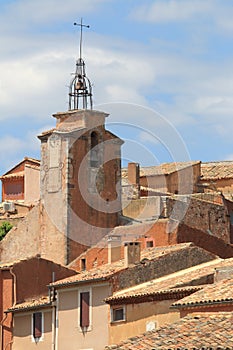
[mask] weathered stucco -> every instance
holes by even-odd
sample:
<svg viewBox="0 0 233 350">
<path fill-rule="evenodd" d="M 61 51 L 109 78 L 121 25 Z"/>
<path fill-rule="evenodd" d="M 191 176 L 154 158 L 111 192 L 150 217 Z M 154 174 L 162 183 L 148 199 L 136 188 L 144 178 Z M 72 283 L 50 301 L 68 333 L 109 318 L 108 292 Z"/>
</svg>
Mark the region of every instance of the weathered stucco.
<svg viewBox="0 0 233 350">
<path fill-rule="evenodd" d="M 12 350 L 43 350 L 52 349 L 52 313 L 51 309 L 46 310 L 39 310 L 43 312 L 44 328 L 43 336 L 40 341 L 36 343 L 33 338 L 32 333 L 32 312 L 22 313 L 14 313 L 14 328 Z"/>
<path fill-rule="evenodd" d="M 180 313 L 176 310 L 169 310 L 170 305 L 176 300 L 164 300 L 162 301 L 158 301 L 141 303 L 137 304 L 131 304 L 125 305 L 125 310 L 126 320 L 121 322 L 113 322 L 109 324 L 109 344 L 116 344 L 120 341 L 137 335 L 146 332 L 149 323 L 154 324 L 155 329 L 165 324 L 174 322 L 180 318 Z"/>
<path fill-rule="evenodd" d="M 104 303 L 103 299 L 109 296 L 110 291 L 108 285 L 87 285 L 82 287 L 82 289 L 78 288 L 72 289 L 59 290 L 58 295 L 58 313 L 59 325 L 57 339 L 58 349 L 62 349 L 77 350 L 86 349 L 103 350 L 105 345 L 108 343 L 108 306 Z M 91 308 L 91 331 L 83 332 L 78 326 L 79 322 L 78 314 L 79 310 L 78 299 L 78 292 L 81 290 L 91 290 L 92 299 L 91 300 L 92 307 Z"/>
</svg>

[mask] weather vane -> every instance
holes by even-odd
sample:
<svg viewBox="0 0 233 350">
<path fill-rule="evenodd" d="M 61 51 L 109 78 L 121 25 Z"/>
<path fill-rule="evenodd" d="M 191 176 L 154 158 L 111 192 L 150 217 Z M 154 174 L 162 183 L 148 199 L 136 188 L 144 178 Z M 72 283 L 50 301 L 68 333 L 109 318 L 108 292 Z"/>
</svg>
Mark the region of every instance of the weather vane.
<svg viewBox="0 0 233 350">
<path fill-rule="evenodd" d="M 82 37 L 83 27 L 90 28 L 90 26 L 88 25 L 83 24 L 82 21 L 82 17 L 81 19 L 81 23 L 78 23 L 74 22 L 75 27 L 76 26 L 80 26 L 80 59 L 82 56 Z"/>
<path fill-rule="evenodd" d="M 80 48 L 79 57 L 76 63 L 76 70 L 74 74 L 74 78 L 71 80 L 69 88 L 69 110 L 74 110 L 82 108 L 83 109 L 93 109 L 92 94 L 92 89 L 90 81 L 86 75 L 85 70 L 85 64 L 82 58 L 82 37 L 83 27 L 89 28 L 91 26 L 83 24 L 81 17 L 81 23 L 74 23 L 74 25 L 80 27 Z"/>
</svg>

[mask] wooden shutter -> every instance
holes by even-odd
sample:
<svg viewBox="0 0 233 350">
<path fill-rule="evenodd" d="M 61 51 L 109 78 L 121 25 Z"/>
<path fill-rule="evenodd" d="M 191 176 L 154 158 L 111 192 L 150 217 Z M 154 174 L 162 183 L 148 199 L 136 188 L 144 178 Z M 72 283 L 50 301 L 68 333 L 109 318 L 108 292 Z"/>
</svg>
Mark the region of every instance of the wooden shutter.
<svg viewBox="0 0 233 350">
<path fill-rule="evenodd" d="M 40 312 L 38 312 L 33 314 L 33 334 L 34 338 L 40 338 L 42 335 L 42 313 Z"/>
<path fill-rule="evenodd" d="M 84 292 L 80 293 L 80 326 L 83 327 L 89 327 L 90 322 L 89 321 L 89 307 L 90 293 L 88 292 Z"/>
</svg>

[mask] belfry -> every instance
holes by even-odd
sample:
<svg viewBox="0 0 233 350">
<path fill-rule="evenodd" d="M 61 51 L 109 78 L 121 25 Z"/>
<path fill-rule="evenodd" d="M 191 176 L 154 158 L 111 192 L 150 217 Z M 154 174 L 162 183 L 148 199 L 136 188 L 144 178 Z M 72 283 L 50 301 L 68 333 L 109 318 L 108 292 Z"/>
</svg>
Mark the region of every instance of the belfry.
<svg viewBox="0 0 233 350">
<path fill-rule="evenodd" d="M 76 63 L 76 70 L 70 84 L 69 91 L 69 110 L 65 112 L 59 112 L 53 115 L 56 120 L 56 128 L 40 134 L 41 146 L 41 202 L 46 213 L 61 234 L 60 238 L 63 242 L 64 249 L 63 255 L 66 265 L 83 251 L 103 238 L 111 229 L 119 224 L 121 209 L 121 146 L 123 141 L 109 131 L 105 129 L 105 119 L 109 115 L 93 109 L 91 84 L 85 73 L 85 63 L 81 56 L 82 50 L 82 31 L 83 25 L 81 20 L 80 56 Z"/>
<path fill-rule="evenodd" d="M 69 110 L 74 110 L 82 108 L 83 109 L 93 109 L 92 94 L 92 87 L 90 81 L 86 75 L 85 68 L 85 63 L 82 57 L 82 33 L 83 27 L 89 28 L 89 25 L 84 25 L 81 18 L 81 23 L 79 24 L 75 22 L 74 25 L 80 26 L 80 42 L 79 57 L 76 63 L 76 70 L 74 74 L 74 78 L 71 80 L 69 88 Z"/>
</svg>

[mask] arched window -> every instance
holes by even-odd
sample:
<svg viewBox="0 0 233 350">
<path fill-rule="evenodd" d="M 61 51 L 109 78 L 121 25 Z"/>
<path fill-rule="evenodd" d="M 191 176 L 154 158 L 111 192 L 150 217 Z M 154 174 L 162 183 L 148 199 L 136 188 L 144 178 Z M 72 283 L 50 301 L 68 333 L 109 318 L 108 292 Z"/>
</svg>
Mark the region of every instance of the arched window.
<svg viewBox="0 0 233 350">
<path fill-rule="evenodd" d="M 90 166 L 93 167 L 98 167 L 99 165 L 98 148 L 97 149 L 98 143 L 98 136 L 96 132 L 92 132 L 91 135 L 91 142 L 90 159 Z"/>
</svg>

